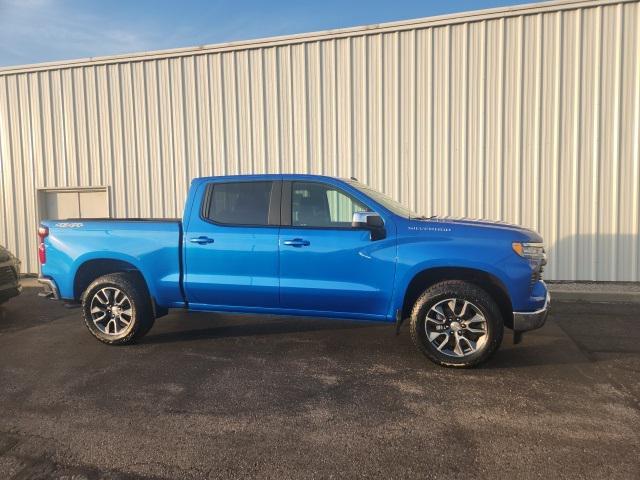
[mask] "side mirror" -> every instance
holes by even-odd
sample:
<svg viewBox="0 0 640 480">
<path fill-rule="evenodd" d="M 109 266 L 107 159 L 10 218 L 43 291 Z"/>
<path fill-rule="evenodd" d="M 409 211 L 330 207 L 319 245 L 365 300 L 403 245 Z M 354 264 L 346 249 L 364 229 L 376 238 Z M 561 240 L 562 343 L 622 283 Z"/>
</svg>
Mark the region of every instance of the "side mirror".
<svg viewBox="0 0 640 480">
<path fill-rule="evenodd" d="M 384 227 L 384 222 L 381 216 L 374 212 L 354 212 L 352 219 L 352 227 L 357 228 L 370 230 L 371 234 L 371 241 L 386 238 L 386 231 Z"/>
</svg>

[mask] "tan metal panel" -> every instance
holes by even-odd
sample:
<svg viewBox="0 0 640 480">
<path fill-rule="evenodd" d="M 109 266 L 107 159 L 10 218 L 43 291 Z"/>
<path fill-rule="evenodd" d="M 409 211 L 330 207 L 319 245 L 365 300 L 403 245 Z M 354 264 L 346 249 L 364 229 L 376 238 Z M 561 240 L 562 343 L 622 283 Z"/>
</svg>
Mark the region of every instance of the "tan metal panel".
<svg viewBox="0 0 640 480">
<path fill-rule="evenodd" d="M 541 231 L 550 251 L 547 278 L 640 281 L 640 8 L 637 0 L 566 1 L 467 13 L 374 26 L 204 47 L 23 67 L 0 69 L 0 240 L 25 260 L 25 271 L 37 272 L 35 241 L 36 191 L 40 188 L 108 185 L 113 216 L 180 216 L 191 177 L 256 172 L 305 172 L 357 177 L 423 213 L 492 218 L 520 223 Z"/>
</svg>

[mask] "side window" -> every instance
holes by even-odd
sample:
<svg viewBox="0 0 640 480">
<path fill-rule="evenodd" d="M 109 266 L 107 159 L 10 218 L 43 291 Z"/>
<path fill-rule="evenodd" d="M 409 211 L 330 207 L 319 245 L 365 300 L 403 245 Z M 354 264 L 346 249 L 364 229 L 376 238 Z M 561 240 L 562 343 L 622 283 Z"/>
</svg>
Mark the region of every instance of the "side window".
<svg viewBox="0 0 640 480">
<path fill-rule="evenodd" d="M 232 225 L 268 225 L 270 198 L 273 182 L 269 181 L 261 182 L 245 182 L 212 184 L 208 197 L 209 201 L 204 210 L 204 216 L 213 222 Z"/>
<path fill-rule="evenodd" d="M 365 205 L 339 189 L 331 186 L 313 182 L 293 182 L 291 195 L 292 207 L 291 211 L 292 215 L 291 226 L 300 226 L 332 228 L 347 228 L 351 227 L 353 212 L 370 211 Z"/>
</svg>

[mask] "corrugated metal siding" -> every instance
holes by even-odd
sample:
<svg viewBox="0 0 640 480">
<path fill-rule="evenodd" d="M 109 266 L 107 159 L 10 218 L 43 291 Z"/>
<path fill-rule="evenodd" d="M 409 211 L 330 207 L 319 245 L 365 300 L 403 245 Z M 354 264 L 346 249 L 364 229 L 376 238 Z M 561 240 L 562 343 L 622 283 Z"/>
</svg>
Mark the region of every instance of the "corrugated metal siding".
<svg viewBox="0 0 640 480">
<path fill-rule="evenodd" d="M 573 2 L 521 7 L 268 40 L 0 71 L 0 157 L 2 176 L 0 241 L 25 260 L 25 271 L 36 272 L 36 189 L 45 187 L 109 185 L 114 216 L 180 216 L 191 177 L 237 173 L 292 172 L 354 176 L 425 213 L 498 219 L 530 226 L 544 234 L 550 255 L 547 279 L 640 281 L 640 131 L 640 8 L 637 1 Z"/>
</svg>

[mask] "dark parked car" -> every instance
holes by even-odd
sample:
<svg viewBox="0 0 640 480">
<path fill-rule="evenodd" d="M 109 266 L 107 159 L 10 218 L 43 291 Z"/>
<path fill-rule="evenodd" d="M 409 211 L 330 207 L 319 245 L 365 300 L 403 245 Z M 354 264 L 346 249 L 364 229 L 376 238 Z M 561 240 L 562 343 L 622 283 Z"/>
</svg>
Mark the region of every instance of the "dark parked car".
<svg viewBox="0 0 640 480">
<path fill-rule="evenodd" d="M 20 267 L 20 260 L 2 246 L 0 244 L 0 303 L 3 303 L 9 299 L 18 295 L 22 288 L 19 281 Z"/>
</svg>

